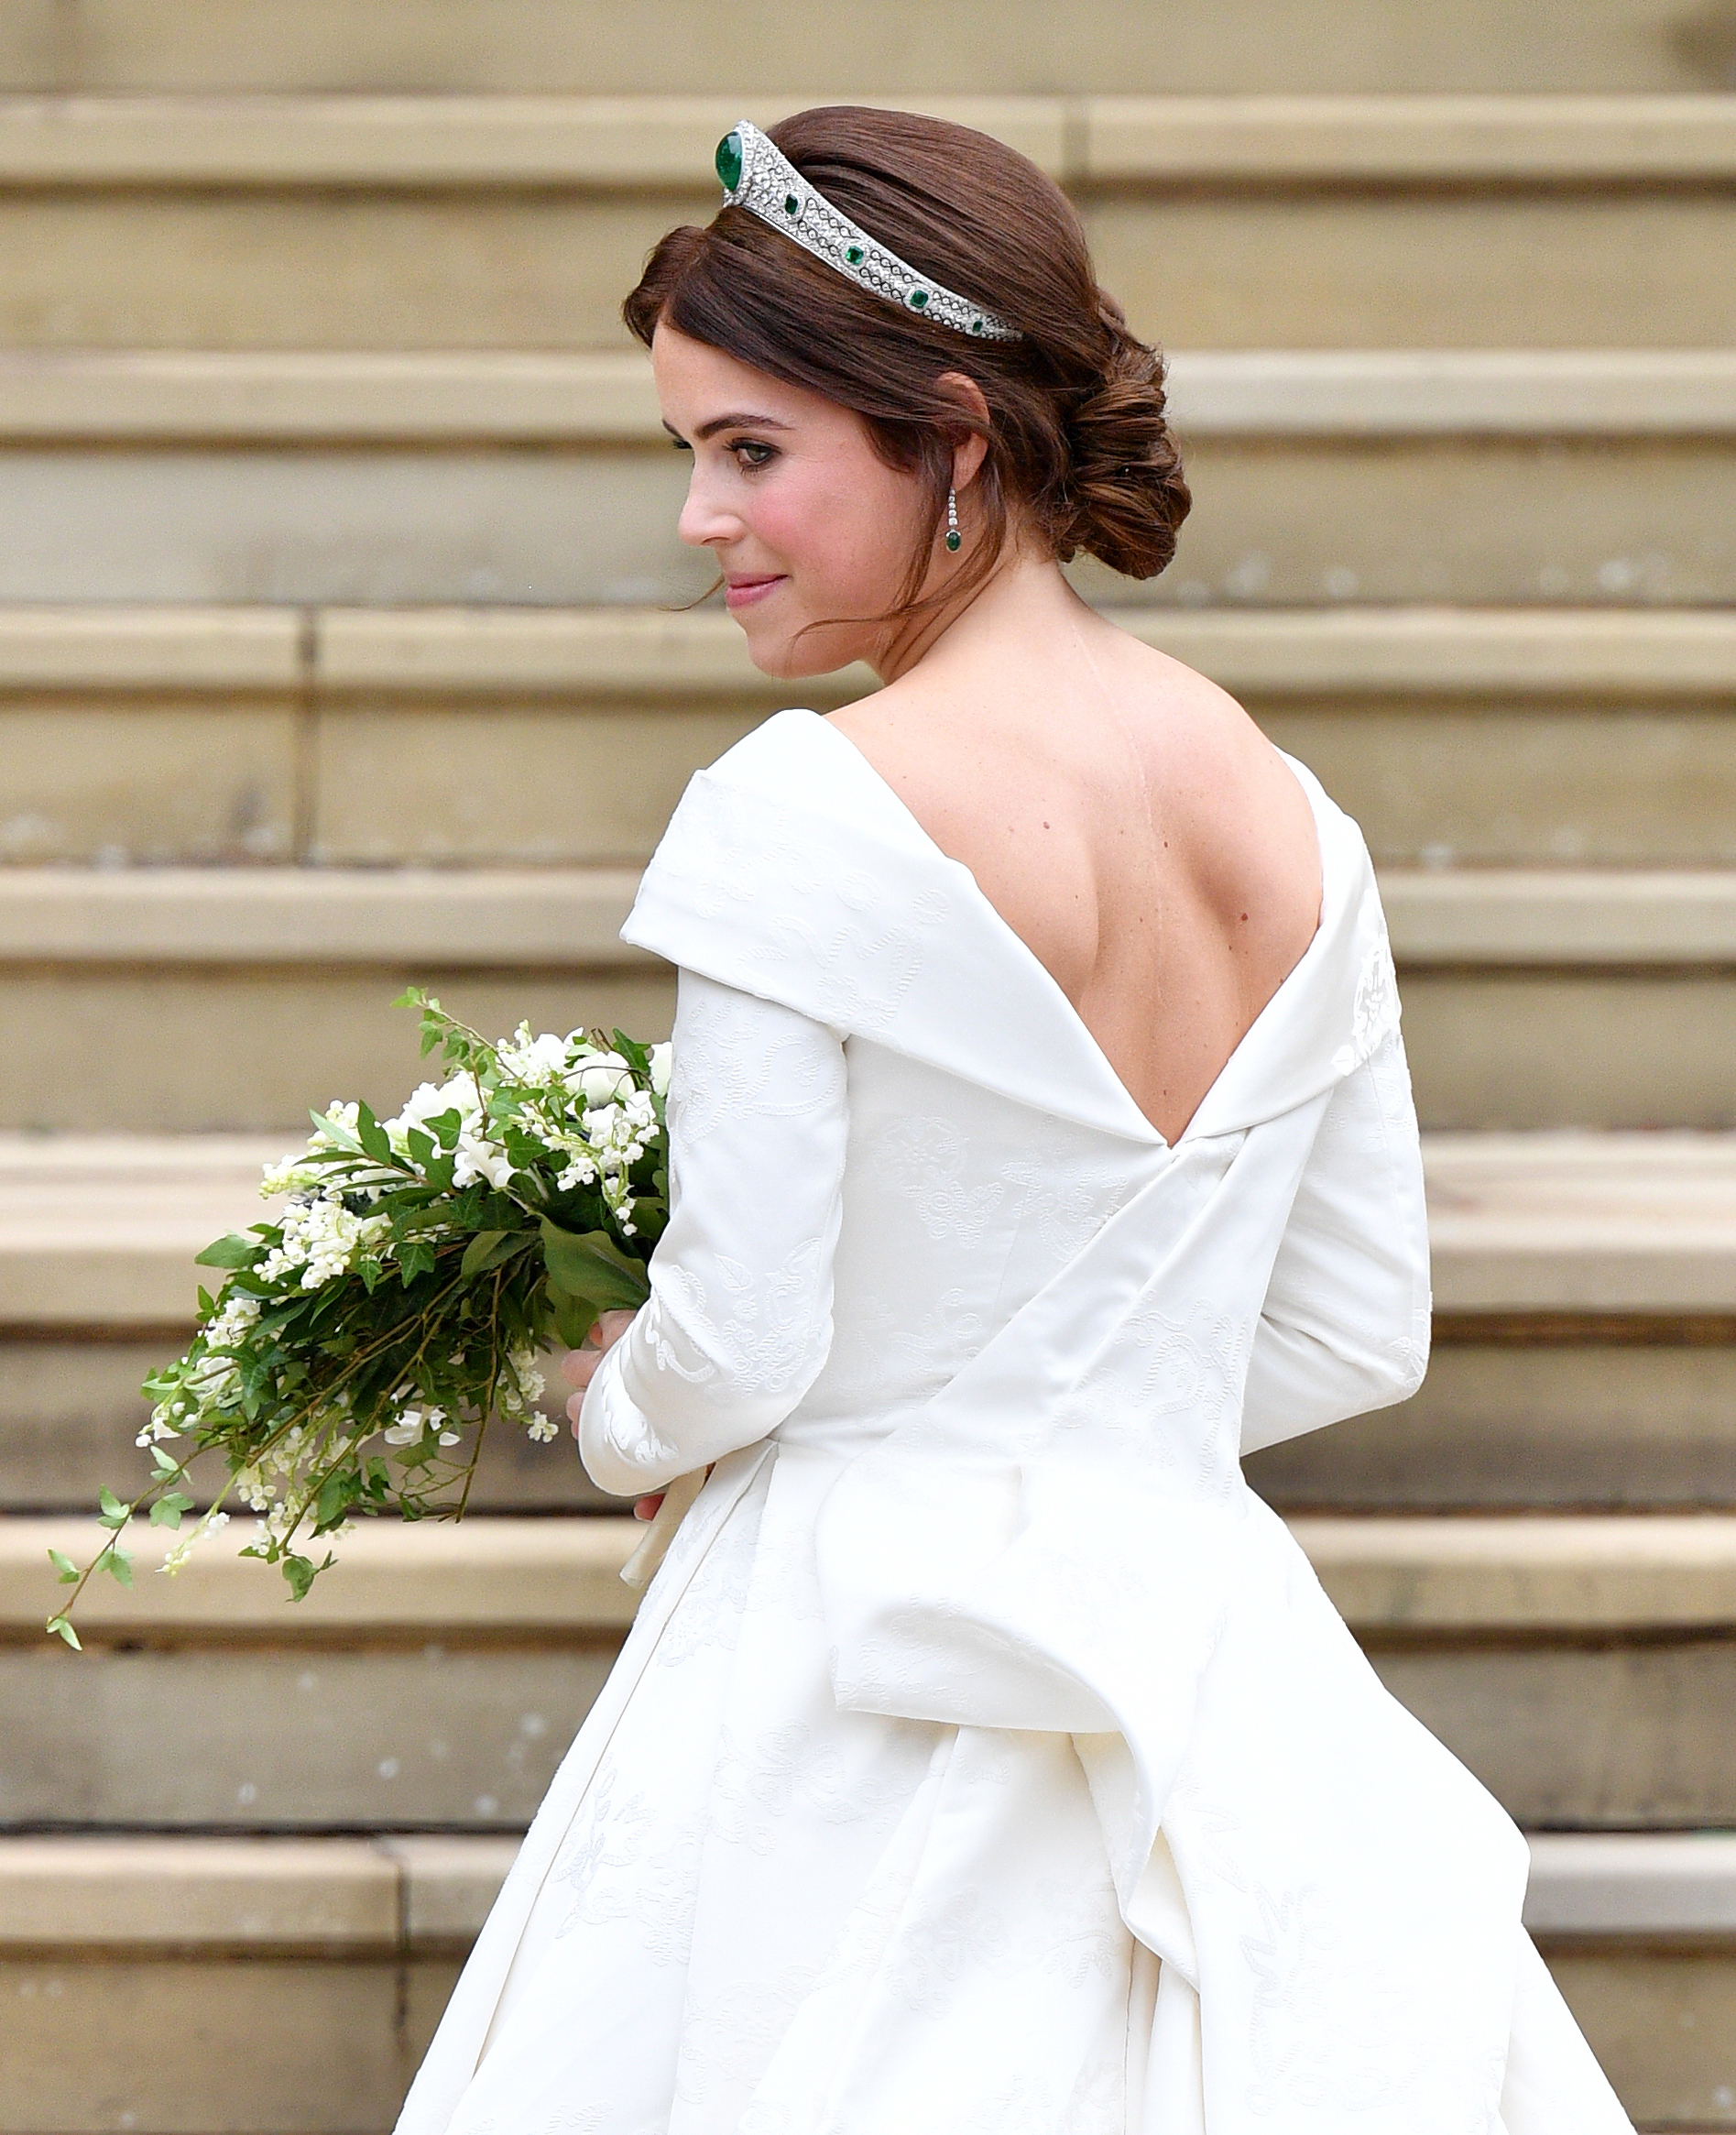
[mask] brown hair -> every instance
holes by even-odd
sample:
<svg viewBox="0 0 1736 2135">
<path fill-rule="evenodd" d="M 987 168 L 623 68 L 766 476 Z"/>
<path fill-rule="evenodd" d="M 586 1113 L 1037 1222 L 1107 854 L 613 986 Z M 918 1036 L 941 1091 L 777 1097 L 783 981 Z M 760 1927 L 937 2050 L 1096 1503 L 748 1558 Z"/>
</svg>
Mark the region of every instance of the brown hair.
<svg viewBox="0 0 1736 2135">
<path fill-rule="evenodd" d="M 942 521 L 955 443 L 976 431 L 988 447 L 977 483 L 985 530 L 944 598 L 975 587 L 990 573 L 1007 538 L 1010 502 L 1016 502 L 1063 563 L 1083 551 L 1130 577 L 1154 576 L 1171 561 L 1190 498 L 1166 419 L 1163 358 L 1130 332 L 1119 303 L 1097 285 L 1081 223 L 1063 192 L 1029 160 L 989 137 L 944 121 L 904 113 L 840 105 L 808 110 L 769 129 L 778 148 L 821 194 L 919 271 L 1006 318 L 1023 334 L 1016 343 L 970 338 L 864 290 L 740 206 L 725 205 L 707 227 L 680 226 L 659 242 L 622 310 L 628 326 L 648 346 L 660 322 L 789 383 L 813 389 L 861 415 L 882 459 L 923 480 L 930 508 L 897 614 L 914 606 Z M 937 385 L 947 370 L 973 378 L 988 405 L 986 427 Z"/>
</svg>

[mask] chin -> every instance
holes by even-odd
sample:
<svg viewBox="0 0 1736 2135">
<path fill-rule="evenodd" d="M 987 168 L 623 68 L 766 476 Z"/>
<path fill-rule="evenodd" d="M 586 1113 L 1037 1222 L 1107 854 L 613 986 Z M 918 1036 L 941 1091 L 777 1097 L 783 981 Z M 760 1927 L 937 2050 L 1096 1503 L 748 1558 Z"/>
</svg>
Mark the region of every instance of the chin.
<svg viewBox="0 0 1736 2135">
<path fill-rule="evenodd" d="M 794 680 L 836 673 L 858 656 L 854 651 L 827 651 L 824 633 L 816 631 L 805 636 L 779 632 L 759 634 L 748 630 L 745 633 L 748 656 L 758 671 L 772 679 Z"/>
</svg>

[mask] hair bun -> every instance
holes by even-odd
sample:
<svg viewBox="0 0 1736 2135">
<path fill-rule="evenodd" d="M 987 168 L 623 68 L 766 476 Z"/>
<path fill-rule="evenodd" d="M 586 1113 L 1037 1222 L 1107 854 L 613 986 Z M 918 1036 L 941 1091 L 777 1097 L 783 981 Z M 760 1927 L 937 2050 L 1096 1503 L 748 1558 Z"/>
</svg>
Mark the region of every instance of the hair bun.
<svg viewBox="0 0 1736 2135">
<path fill-rule="evenodd" d="M 1066 489 L 1070 512 L 1057 543 L 1064 557 L 1084 550 L 1119 574 L 1143 580 L 1161 573 L 1174 557 L 1179 530 L 1192 504 L 1176 443 L 1167 421 L 1163 359 L 1128 332 L 1110 299 L 1102 305 L 1112 345 L 1097 384 L 1083 389 L 1065 423 L 1072 463 Z"/>
</svg>

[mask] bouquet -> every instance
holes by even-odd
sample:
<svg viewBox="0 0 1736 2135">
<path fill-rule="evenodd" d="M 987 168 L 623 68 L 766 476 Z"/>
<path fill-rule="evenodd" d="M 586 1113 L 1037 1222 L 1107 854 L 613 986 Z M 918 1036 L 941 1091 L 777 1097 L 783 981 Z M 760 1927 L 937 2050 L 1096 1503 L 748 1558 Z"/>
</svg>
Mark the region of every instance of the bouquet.
<svg viewBox="0 0 1736 2135">
<path fill-rule="evenodd" d="M 650 1294 L 645 1265 L 669 1218 L 665 1111 L 671 1049 L 595 1031 L 535 1035 L 522 1024 L 514 1037 L 491 1045 L 415 989 L 399 1003 L 420 1010 L 423 1056 L 441 1051 L 447 1078 L 420 1085 L 396 1118 L 380 1121 L 361 1102 L 335 1102 L 319 1114 L 305 1150 L 265 1172 L 261 1194 L 288 1199 L 280 1213 L 207 1247 L 199 1264 L 228 1272 L 214 1298 L 201 1289 L 199 1332 L 184 1357 L 145 1382 L 153 1415 L 137 1440 L 153 1462 L 149 1481 L 129 1502 L 101 1493 L 106 1541 L 87 1567 L 49 1551 L 59 1580 L 75 1590 L 45 1627 L 78 1648 L 70 1611 L 98 1572 L 133 1582 L 124 1533 L 136 1515 L 179 1532 L 162 1569 L 178 1571 L 200 1538 L 225 1524 L 231 1496 L 260 1516 L 255 1540 L 240 1553 L 278 1565 L 297 1601 L 335 1558 L 309 1551 L 346 1533 L 355 1516 L 462 1517 L 491 1418 L 548 1441 L 558 1429 L 535 1406 L 545 1388 L 536 1359 L 553 1341 L 576 1347 L 604 1310 L 637 1308 Z M 202 1515 L 184 1486 L 196 1460 L 221 1455 L 228 1476 Z"/>
</svg>

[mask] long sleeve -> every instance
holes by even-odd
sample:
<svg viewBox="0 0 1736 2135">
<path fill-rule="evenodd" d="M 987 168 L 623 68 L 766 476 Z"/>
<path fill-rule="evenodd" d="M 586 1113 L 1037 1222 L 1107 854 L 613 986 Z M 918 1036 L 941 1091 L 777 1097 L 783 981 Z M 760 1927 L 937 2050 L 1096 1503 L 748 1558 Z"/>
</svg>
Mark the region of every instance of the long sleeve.
<svg viewBox="0 0 1736 2135">
<path fill-rule="evenodd" d="M 1409 1396 L 1421 1382 L 1427 1362 L 1430 1312 L 1427 1228 L 1420 1148 L 1403 1043 L 1394 1031 L 1366 1063 L 1340 1084 L 1326 1113 L 1277 1257 L 1253 1345 L 1246 1385 L 1242 1449 L 1247 1453 Z"/>
<path fill-rule="evenodd" d="M 839 1229 L 847 1118 L 844 1045 L 835 1031 L 789 1009 L 684 969 L 680 973 L 669 1110 L 671 1216 L 650 1264 L 651 1297 L 595 1375 L 581 1410 L 580 1442 L 584 1467 L 601 1488 L 623 1494 L 653 1489 L 765 1436 L 796 1407 L 823 1367 L 832 1341 L 833 1258 Z"/>
</svg>

